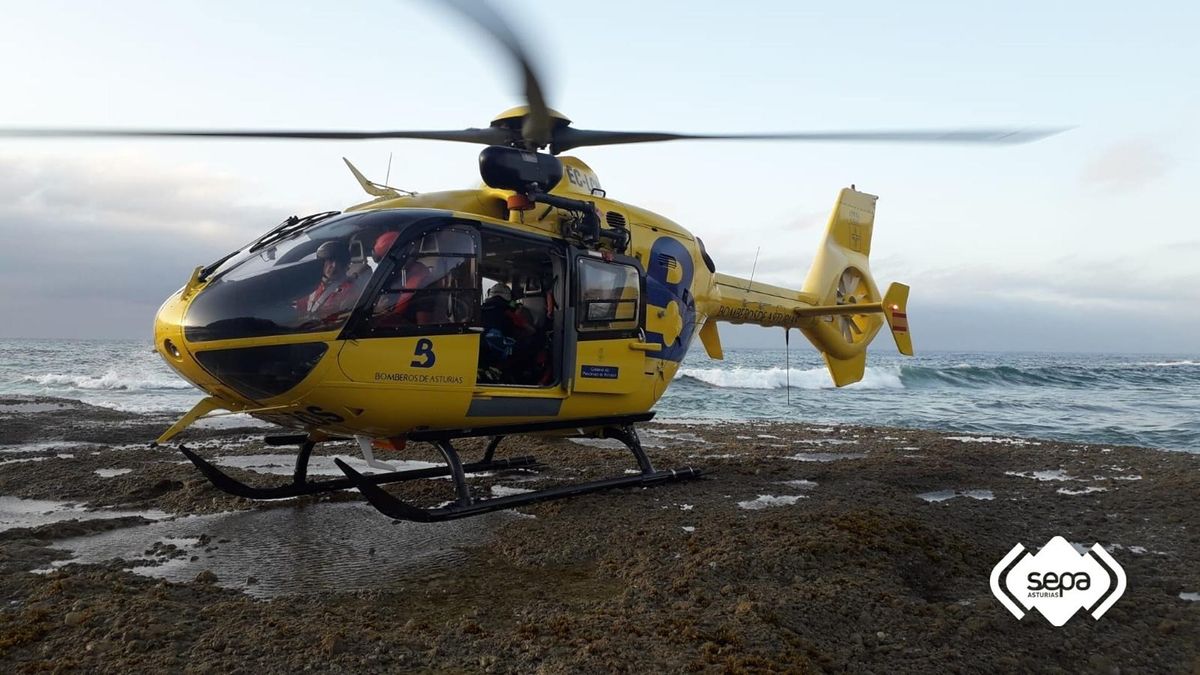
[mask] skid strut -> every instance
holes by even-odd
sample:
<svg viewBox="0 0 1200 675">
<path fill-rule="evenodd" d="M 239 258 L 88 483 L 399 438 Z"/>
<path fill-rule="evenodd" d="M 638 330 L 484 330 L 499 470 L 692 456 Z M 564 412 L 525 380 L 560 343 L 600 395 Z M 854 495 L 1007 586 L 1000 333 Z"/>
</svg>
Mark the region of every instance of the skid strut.
<svg viewBox="0 0 1200 675">
<path fill-rule="evenodd" d="M 291 483 L 270 487 L 259 487 L 248 485 L 231 477 L 183 445 L 178 448 L 216 488 L 230 494 L 251 499 L 270 500 L 323 493 L 358 487 L 361 481 L 373 486 L 410 480 L 455 475 L 455 469 L 451 465 L 364 475 L 356 473 L 358 481 L 346 478 L 318 481 L 308 481 L 307 469 L 315 443 L 303 435 L 291 436 L 267 437 L 266 444 L 276 446 L 298 443 L 300 447 L 296 460 Z M 493 460 L 494 447 L 489 446 L 489 452 L 483 461 L 463 465 L 459 462 L 456 466 L 459 474 L 526 467 L 537 463 L 532 456 Z M 344 466 L 340 460 L 336 460 L 339 466 Z"/>
<path fill-rule="evenodd" d="M 700 471 L 689 467 L 678 470 L 656 471 L 639 442 L 634 422 L 648 420 L 649 416 L 577 421 L 568 425 L 560 423 L 501 428 L 487 428 L 423 434 L 421 439 L 434 441 L 448 464 L 441 475 L 450 474 L 455 487 L 456 500 L 446 507 L 427 509 L 416 507 L 395 497 L 381 488 L 376 476 L 363 475 L 339 459 L 333 460 L 351 482 L 378 511 L 394 519 L 427 522 L 450 520 L 535 503 L 621 487 L 642 487 L 700 476 Z M 451 443 L 452 438 L 474 436 L 493 436 L 484 457 L 485 462 L 490 459 L 504 432 L 517 433 L 575 427 L 584 428 L 600 427 L 604 436 L 619 440 L 628 447 L 637 461 L 639 473 L 594 481 L 544 489 L 532 492 L 481 500 L 473 499 L 465 474 L 472 471 L 472 465 L 462 465 L 457 452 Z"/>
</svg>

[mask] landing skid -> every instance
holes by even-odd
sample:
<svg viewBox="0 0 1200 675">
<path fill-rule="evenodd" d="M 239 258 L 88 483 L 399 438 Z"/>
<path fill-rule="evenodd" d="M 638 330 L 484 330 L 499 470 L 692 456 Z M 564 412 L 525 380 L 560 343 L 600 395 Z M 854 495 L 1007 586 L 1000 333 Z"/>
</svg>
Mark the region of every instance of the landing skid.
<svg viewBox="0 0 1200 675">
<path fill-rule="evenodd" d="M 307 468 L 315 443 L 303 435 L 267 437 L 268 445 L 299 445 L 292 482 L 274 487 L 254 487 L 234 479 L 183 445 L 180 450 L 216 488 L 233 495 L 253 499 L 271 500 L 357 488 L 379 512 L 394 519 L 427 522 L 451 520 L 538 502 L 563 498 L 620 487 L 644 487 L 697 477 L 701 472 L 690 467 L 677 470 L 656 471 L 640 444 L 634 424 L 651 418 L 653 413 L 642 415 L 453 430 L 416 432 L 409 434 L 409 440 L 430 442 L 439 448 L 447 466 L 364 475 L 335 457 L 334 462 L 347 478 L 321 481 L 308 481 Z M 537 462 L 532 456 L 494 460 L 495 451 L 506 435 L 575 428 L 601 428 L 603 436 L 621 441 L 633 453 L 640 473 L 484 500 L 474 499 L 466 479 L 468 473 L 529 467 Z M 448 506 L 434 509 L 422 509 L 396 498 L 379 487 L 384 484 L 450 475 L 454 483 L 457 500 Z M 464 464 L 451 442 L 454 438 L 491 436 L 481 462 Z"/>
</svg>

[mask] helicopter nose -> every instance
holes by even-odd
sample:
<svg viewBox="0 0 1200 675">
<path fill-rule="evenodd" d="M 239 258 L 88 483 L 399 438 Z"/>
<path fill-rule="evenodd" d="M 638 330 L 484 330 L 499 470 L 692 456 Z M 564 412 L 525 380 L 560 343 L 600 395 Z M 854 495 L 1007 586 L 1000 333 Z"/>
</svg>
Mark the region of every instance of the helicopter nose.
<svg viewBox="0 0 1200 675">
<path fill-rule="evenodd" d="M 154 321 L 154 343 L 155 349 L 167 365 L 179 375 L 192 384 L 205 391 L 210 392 L 203 369 L 196 362 L 189 350 L 183 332 L 183 315 L 186 305 L 182 289 L 171 296 L 160 306 Z"/>
</svg>

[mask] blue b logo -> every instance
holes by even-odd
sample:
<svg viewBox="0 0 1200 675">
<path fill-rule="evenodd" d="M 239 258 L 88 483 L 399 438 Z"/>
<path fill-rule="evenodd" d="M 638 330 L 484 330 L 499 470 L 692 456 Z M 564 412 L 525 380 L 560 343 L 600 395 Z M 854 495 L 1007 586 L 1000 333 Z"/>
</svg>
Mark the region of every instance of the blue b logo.
<svg viewBox="0 0 1200 675">
<path fill-rule="evenodd" d="M 433 351 L 433 342 L 427 338 L 422 338 L 417 341 L 414 353 L 414 357 L 423 357 L 424 360 L 413 359 L 410 366 L 420 368 L 431 368 L 435 363 L 436 357 Z"/>
</svg>

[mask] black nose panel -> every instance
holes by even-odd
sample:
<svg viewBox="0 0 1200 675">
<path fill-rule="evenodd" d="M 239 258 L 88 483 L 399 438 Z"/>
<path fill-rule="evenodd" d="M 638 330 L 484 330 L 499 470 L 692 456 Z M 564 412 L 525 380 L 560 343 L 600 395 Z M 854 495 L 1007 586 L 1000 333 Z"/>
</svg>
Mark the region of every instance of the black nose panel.
<svg viewBox="0 0 1200 675">
<path fill-rule="evenodd" d="M 254 400 L 268 399 L 288 391 L 300 383 L 313 369 L 327 350 L 326 343 L 304 343 L 219 350 L 201 351 L 196 354 L 196 358 L 203 367 L 223 384 L 242 395 Z"/>
</svg>

